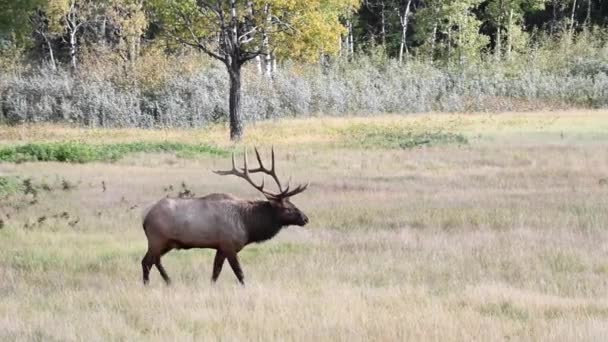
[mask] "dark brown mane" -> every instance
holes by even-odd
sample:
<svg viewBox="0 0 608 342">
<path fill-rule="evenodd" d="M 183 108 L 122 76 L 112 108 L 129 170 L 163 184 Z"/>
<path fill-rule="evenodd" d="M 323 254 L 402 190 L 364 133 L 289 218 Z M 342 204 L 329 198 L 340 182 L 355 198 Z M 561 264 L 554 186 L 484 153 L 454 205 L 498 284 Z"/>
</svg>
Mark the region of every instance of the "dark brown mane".
<svg viewBox="0 0 608 342">
<path fill-rule="evenodd" d="M 251 201 L 250 206 L 243 208 L 242 214 L 244 223 L 246 222 L 245 228 L 248 236 L 248 243 L 257 243 L 265 241 L 272 238 L 280 231 L 283 226 L 281 224 L 277 213 L 277 209 L 272 206 L 270 202 L 266 201 Z"/>
</svg>

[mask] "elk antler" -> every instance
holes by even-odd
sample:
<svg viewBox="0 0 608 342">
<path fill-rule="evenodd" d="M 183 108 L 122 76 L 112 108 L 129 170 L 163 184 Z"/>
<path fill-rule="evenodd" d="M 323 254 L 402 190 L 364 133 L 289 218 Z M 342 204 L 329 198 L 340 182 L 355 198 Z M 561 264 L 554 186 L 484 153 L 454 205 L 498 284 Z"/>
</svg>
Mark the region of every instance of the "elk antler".
<svg viewBox="0 0 608 342">
<path fill-rule="evenodd" d="M 286 188 L 284 190 L 275 171 L 275 159 L 274 148 L 271 149 L 271 166 L 269 170 L 264 166 L 257 148 L 254 148 L 259 165 L 257 168 L 249 170 L 248 166 L 247 149 L 245 149 L 244 158 L 244 168 L 242 169 L 237 168 L 235 164 L 234 153 L 232 155 L 232 169 L 227 171 L 212 171 L 219 175 L 234 175 L 245 180 L 256 189 L 261 192 L 268 198 L 277 199 L 288 198 L 306 190 L 308 184 L 298 186 L 294 189 L 290 191 L 289 181 Z M 251 179 L 250 174 L 253 173 L 263 173 L 271 176 L 278 186 L 279 193 L 272 193 L 264 189 L 264 178 L 262 178 L 262 182 L 259 186 Z"/>
</svg>

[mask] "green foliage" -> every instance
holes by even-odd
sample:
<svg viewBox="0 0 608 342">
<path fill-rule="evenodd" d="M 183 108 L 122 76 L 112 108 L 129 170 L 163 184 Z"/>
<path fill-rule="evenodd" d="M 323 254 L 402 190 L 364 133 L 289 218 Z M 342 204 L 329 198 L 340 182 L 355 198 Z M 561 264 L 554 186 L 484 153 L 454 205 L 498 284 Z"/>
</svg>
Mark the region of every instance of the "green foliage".
<svg viewBox="0 0 608 342">
<path fill-rule="evenodd" d="M 347 144 L 365 148 L 407 149 L 425 146 L 450 145 L 463 145 L 468 144 L 468 140 L 464 135 L 450 132 L 444 132 L 440 130 L 433 130 L 396 127 L 365 125 L 355 125 L 347 129 L 341 130 Z"/>
<path fill-rule="evenodd" d="M 461 63 L 467 60 L 478 60 L 484 47 L 489 43 L 489 37 L 478 34 L 482 23 L 472 11 L 483 1 L 479 0 L 433 0 L 428 2 L 427 6 L 419 11 L 415 17 L 419 27 L 417 38 L 421 45 L 420 50 L 425 54 L 450 62 L 456 56 Z"/>
<path fill-rule="evenodd" d="M 14 44 L 20 46 L 28 44 L 32 29 L 29 17 L 36 8 L 44 3 L 44 0 L 21 0 L 17 1 L 13 0 L 0 0 L 0 40 L 9 38 L 12 39 Z"/>
<path fill-rule="evenodd" d="M 340 21 L 341 16 L 350 13 L 360 5 L 358 0 L 324 0 L 302 1 L 279 0 L 261 1 L 248 1 L 236 1 L 236 8 L 238 27 L 257 27 L 248 33 L 249 39 L 242 39 L 244 33 L 239 32 L 239 42 L 243 41 L 242 45 L 247 46 L 246 51 L 255 51 L 267 43 L 266 51 L 271 51 L 281 57 L 308 60 L 317 60 L 321 53 L 334 54 L 338 52 L 338 42 L 345 29 Z M 154 0 L 147 3 L 148 8 L 153 15 L 155 21 L 161 25 L 171 41 L 185 42 L 190 45 L 205 45 L 207 50 L 222 56 L 228 52 L 214 44 L 222 30 L 221 21 L 227 22 L 231 20 L 230 2 L 226 1 L 220 2 L 216 5 L 203 5 L 194 0 Z M 258 34 L 262 30 L 266 34 Z M 268 41 L 263 40 L 267 35 Z"/>
<path fill-rule="evenodd" d="M 11 146 L 0 148 L 0 162 L 50 161 L 84 163 L 95 161 L 115 161 L 130 153 L 148 153 L 171 152 L 176 153 L 181 157 L 192 157 L 198 155 L 205 154 L 222 156 L 227 154 L 227 151 L 210 145 L 193 145 L 180 143 L 164 142 L 159 143 L 141 142 L 100 145 L 96 145 L 74 142 L 68 142 L 64 143 L 34 143 L 16 146 Z"/>
</svg>

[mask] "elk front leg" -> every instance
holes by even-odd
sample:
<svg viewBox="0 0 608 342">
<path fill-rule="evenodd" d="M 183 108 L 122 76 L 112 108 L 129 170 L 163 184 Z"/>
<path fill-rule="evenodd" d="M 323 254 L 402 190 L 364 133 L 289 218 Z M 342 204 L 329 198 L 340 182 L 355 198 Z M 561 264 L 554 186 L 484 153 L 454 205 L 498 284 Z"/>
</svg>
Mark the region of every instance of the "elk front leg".
<svg viewBox="0 0 608 342">
<path fill-rule="evenodd" d="M 157 257 L 155 261 L 155 265 L 157 268 L 162 277 L 166 284 L 166 285 L 170 285 L 171 284 L 171 280 L 166 271 L 161 263 L 160 257 Z"/>
<path fill-rule="evenodd" d="M 227 258 L 229 263 L 239 282 L 243 285 L 244 285 L 244 275 L 237 257 L 236 253 L 232 253 L 232 254 L 227 255 Z"/>
<path fill-rule="evenodd" d="M 220 274 L 222 269 L 222 267 L 226 258 L 224 254 L 218 249 L 215 256 L 214 260 L 212 278 L 212 282 L 216 282 L 216 281 Z"/>
</svg>

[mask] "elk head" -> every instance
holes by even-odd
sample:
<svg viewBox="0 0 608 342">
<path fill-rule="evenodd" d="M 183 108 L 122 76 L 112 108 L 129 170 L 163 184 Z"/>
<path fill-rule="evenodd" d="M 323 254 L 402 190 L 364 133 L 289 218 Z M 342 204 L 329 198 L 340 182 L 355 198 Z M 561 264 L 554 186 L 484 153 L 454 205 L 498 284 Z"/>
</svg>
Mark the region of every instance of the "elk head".
<svg viewBox="0 0 608 342">
<path fill-rule="evenodd" d="M 214 173 L 221 175 L 233 175 L 246 180 L 247 182 L 264 195 L 274 210 L 276 217 L 282 226 L 294 225 L 301 226 L 306 225 L 309 221 L 308 217 L 290 201 L 291 197 L 300 193 L 307 189 L 308 183 L 304 185 L 299 185 L 293 189 L 290 189 L 289 181 L 285 188 L 283 188 L 280 181 L 275 172 L 275 159 L 274 148 L 271 149 L 271 166 L 269 170 L 264 166 L 257 148 L 254 148 L 259 166 L 250 170 L 248 166 L 247 149 L 245 149 L 244 158 L 244 168 L 240 169 L 236 167 L 234 153 L 232 155 L 232 169 L 225 171 L 214 171 Z M 254 173 L 259 173 L 271 176 L 278 188 L 278 192 L 274 193 L 264 189 L 264 176 L 260 185 L 257 185 L 249 176 Z"/>
</svg>

